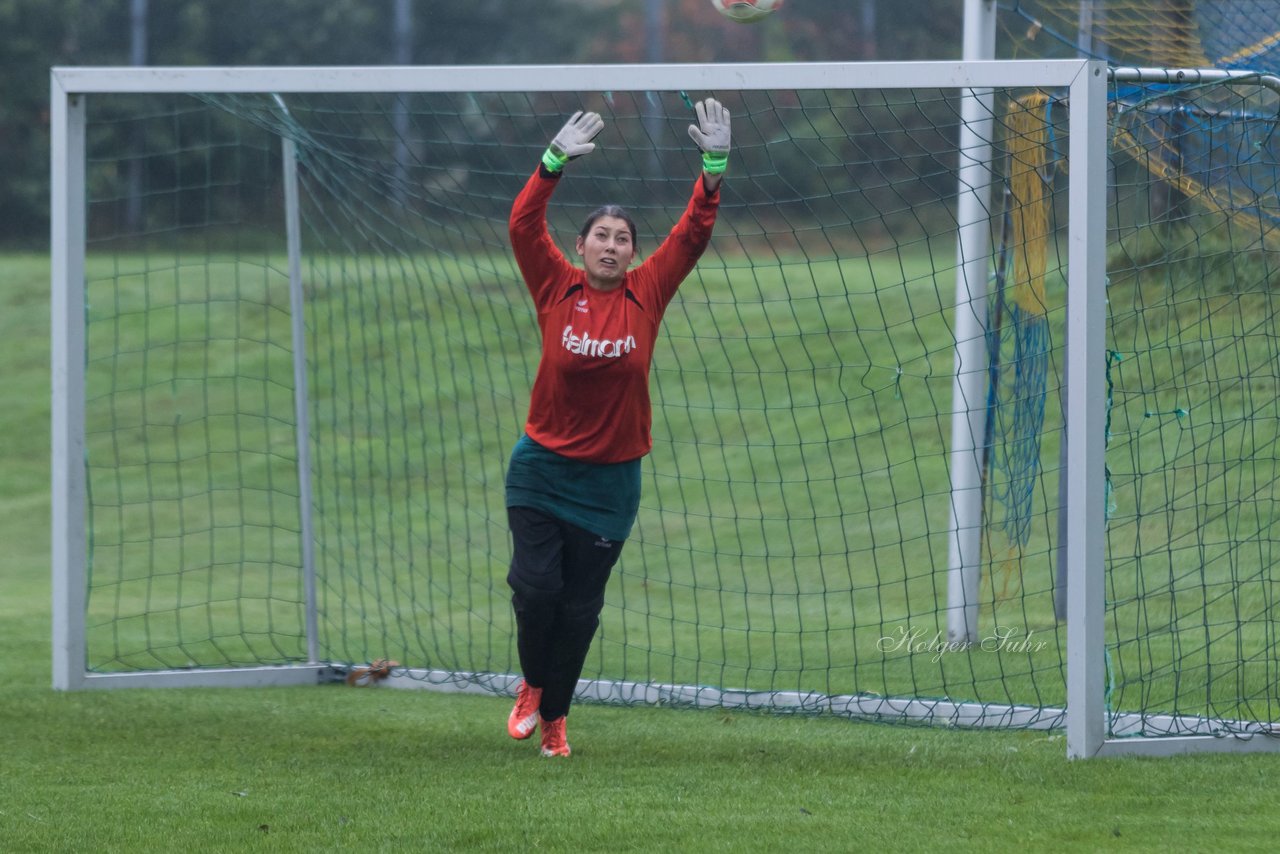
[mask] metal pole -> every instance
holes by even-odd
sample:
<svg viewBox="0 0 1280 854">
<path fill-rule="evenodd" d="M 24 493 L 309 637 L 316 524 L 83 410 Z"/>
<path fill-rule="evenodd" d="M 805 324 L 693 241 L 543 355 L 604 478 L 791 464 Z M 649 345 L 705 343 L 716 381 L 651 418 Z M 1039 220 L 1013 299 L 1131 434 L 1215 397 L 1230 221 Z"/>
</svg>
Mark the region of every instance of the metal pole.
<svg viewBox="0 0 1280 854">
<path fill-rule="evenodd" d="M 51 546 L 53 688 L 66 691 L 82 687 L 86 670 L 87 561 L 85 435 L 85 281 L 86 213 L 85 96 L 65 92 L 54 73 L 51 82 Z"/>
<path fill-rule="evenodd" d="M 142 208 L 143 162 L 141 158 L 142 136 L 139 128 L 135 126 L 131 135 L 131 140 L 134 150 L 128 165 L 127 177 L 128 187 L 126 199 L 125 222 L 130 233 L 137 234 L 142 230 L 143 212 Z M 131 0 L 130 13 L 130 65 L 137 67 L 147 65 L 147 32 L 148 0 Z"/>
<path fill-rule="evenodd" d="M 863 60 L 871 61 L 876 59 L 878 54 L 877 45 L 877 25 L 876 0 L 861 0 L 860 33 L 862 47 L 861 52 Z"/>
<path fill-rule="evenodd" d="M 1102 746 L 1106 733 L 1105 602 L 1105 509 L 1106 185 L 1107 79 L 1104 62 L 1092 61 L 1070 89 L 1069 274 L 1067 308 L 1068 339 L 1067 348 L 1069 385 L 1067 391 L 1066 434 L 1068 438 L 1067 499 L 1068 514 L 1067 553 L 1070 582 L 1068 593 L 1067 695 L 1067 753 L 1070 758 L 1094 757 Z"/>
<path fill-rule="evenodd" d="M 1067 619 L 1067 607 L 1069 579 L 1066 548 L 1068 532 L 1067 494 L 1068 439 L 1065 429 L 1062 435 L 1059 454 L 1057 540 L 1054 553 L 1055 573 L 1053 596 L 1055 620 L 1060 623 Z M 1093 52 L 1094 0 L 1082 0 L 1078 13 L 1076 46 L 1078 55 L 1082 58 L 1088 58 Z M 1062 384 L 1059 393 L 1059 403 L 1065 422 L 1066 404 L 1066 389 L 1070 386 L 1069 367 L 1064 363 Z M 1069 340 L 1069 329 L 1064 333 Z"/>
<path fill-rule="evenodd" d="M 307 376 L 305 305 L 301 268 L 301 234 L 296 143 L 287 136 L 282 143 L 282 150 L 293 362 L 297 460 L 299 499 L 301 552 L 305 603 L 305 627 L 308 662 L 317 664 L 319 657 L 318 618 L 318 598 L 314 554 L 314 537 L 312 513 L 312 492 L 309 441 L 309 405 Z M 283 100 L 276 95 L 277 102 L 287 114 Z"/>
<path fill-rule="evenodd" d="M 410 125 L 408 107 L 404 100 L 405 94 L 395 95 L 392 116 L 392 123 L 395 136 L 394 145 L 394 183 L 393 194 L 399 206 L 405 204 L 408 187 L 408 177 L 411 155 L 409 144 Z M 393 27 L 393 63 L 399 66 L 412 65 L 414 35 L 412 10 L 413 0 L 395 0 Z"/>
<path fill-rule="evenodd" d="M 981 481 L 982 441 L 986 431 L 986 390 L 988 350 L 986 341 L 987 287 L 990 248 L 991 140 L 993 125 L 993 92 L 988 89 L 973 89 L 963 95 L 959 144 L 958 238 L 954 330 L 956 336 L 951 421 L 952 425 L 950 457 L 951 487 L 947 620 L 948 642 L 969 643 L 978 640 L 978 603 L 981 551 L 982 490 Z M 995 10 L 992 0 L 965 0 L 964 60 L 985 60 L 994 56 Z"/>
<path fill-rule="evenodd" d="M 645 62 L 651 64 L 659 64 L 665 60 L 665 0 L 645 0 Z M 641 106 L 646 135 L 650 141 L 647 168 L 650 176 L 656 177 L 662 174 L 662 166 L 659 143 L 663 135 L 664 118 L 660 109 L 652 109 L 653 106 L 660 103 L 655 93 L 644 93 L 649 104 Z"/>
</svg>

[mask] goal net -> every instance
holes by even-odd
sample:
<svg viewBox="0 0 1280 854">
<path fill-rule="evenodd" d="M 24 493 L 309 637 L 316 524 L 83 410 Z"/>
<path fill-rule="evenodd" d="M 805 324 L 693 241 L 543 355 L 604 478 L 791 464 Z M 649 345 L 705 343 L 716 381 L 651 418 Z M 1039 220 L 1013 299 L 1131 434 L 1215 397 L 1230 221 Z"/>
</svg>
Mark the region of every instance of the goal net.
<svg viewBox="0 0 1280 854">
<path fill-rule="evenodd" d="M 1273 0 L 1249 0 L 1245 2 L 1213 2 L 1209 0 L 999 0 L 1000 37 L 1020 58 L 1089 55 L 1115 66 L 1142 66 L 1158 68 L 1205 68 L 1258 70 L 1273 68 L 1280 53 L 1280 41 L 1276 35 L 1280 17 L 1280 5 Z"/>
<path fill-rule="evenodd" d="M 593 108 L 607 121 L 597 152 L 570 165 L 551 202 L 548 225 L 568 255 L 584 213 L 605 202 L 622 204 L 637 220 L 642 257 L 678 218 L 700 163 L 685 133 L 693 100 L 715 94 L 733 113 L 734 148 L 712 245 L 667 311 L 653 363 L 654 451 L 644 460 L 641 513 L 615 573 L 579 691 L 583 699 L 830 712 L 876 720 L 1064 728 L 1069 687 L 1108 736 L 1256 735 L 1276 717 L 1273 591 L 1267 545 L 1276 417 L 1274 323 L 1263 275 L 1245 301 L 1185 276 L 1174 286 L 1153 272 L 1236 264 L 1228 216 L 1185 216 L 1177 228 L 1196 232 L 1162 268 L 1136 255 L 1165 228 L 1136 214 L 1160 180 L 1132 149 L 1116 172 L 1111 257 L 1109 337 L 1102 347 L 1100 274 L 1085 300 L 1086 263 L 1100 269 L 1102 228 L 1079 211 L 1091 197 L 1099 213 L 1107 168 L 1067 131 L 1088 112 L 1085 62 L 603 69 L 187 70 L 185 79 L 139 71 L 55 70 L 55 91 L 92 93 L 55 106 L 55 365 L 55 685 L 66 687 L 155 684 L 246 684 L 338 678 L 389 660 L 391 685 L 510 692 L 518 669 L 506 576 L 510 553 L 502 486 L 507 457 L 522 428 L 538 354 L 537 324 L 506 239 L 510 203 L 567 114 Z M 1068 675 L 1069 646 L 1089 673 Z"/>
</svg>

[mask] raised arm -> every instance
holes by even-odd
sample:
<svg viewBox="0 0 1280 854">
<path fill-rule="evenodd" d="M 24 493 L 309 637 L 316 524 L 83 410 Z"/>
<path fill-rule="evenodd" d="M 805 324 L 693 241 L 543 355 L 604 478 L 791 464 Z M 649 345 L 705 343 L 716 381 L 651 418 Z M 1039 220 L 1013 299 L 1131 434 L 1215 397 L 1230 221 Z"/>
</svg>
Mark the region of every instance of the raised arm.
<svg viewBox="0 0 1280 854">
<path fill-rule="evenodd" d="M 688 132 L 702 152 L 703 167 L 699 181 L 694 186 L 690 200 L 678 222 L 660 246 L 637 272 L 637 277 L 647 281 L 663 307 L 667 305 L 686 276 L 690 273 L 709 244 L 719 205 L 719 192 L 730 149 L 730 113 L 716 99 L 708 98 L 694 106 L 698 122 L 689 126 Z"/>
<path fill-rule="evenodd" d="M 634 273 L 637 285 L 656 297 L 659 305 L 665 308 L 683 281 L 693 269 L 709 244 L 718 210 L 720 196 L 718 190 L 707 189 L 707 174 L 703 173 L 693 186 L 690 199 L 680 218 L 658 248 Z M 713 175 L 714 183 L 718 189 L 720 175 Z"/>
<path fill-rule="evenodd" d="M 549 285 L 572 269 L 549 234 L 546 224 L 546 207 L 564 167 L 569 161 L 594 150 L 593 138 L 604 128 L 603 119 L 596 113 L 579 111 L 573 115 L 553 139 L 544 153 L 538 170 L 531 176 L 514 202 L 509 221 L 509 234 L 515 258 L 526 284 L 539 310 L 551 296 L 548 292 Z"/>
</svg>

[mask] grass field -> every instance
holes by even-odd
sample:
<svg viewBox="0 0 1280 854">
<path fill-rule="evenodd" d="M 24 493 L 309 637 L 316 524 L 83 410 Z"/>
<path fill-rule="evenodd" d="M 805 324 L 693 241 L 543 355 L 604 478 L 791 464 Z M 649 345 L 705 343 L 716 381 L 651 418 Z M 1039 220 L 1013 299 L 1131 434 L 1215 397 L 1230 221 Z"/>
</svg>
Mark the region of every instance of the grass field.
<svg viewBox="0 0 1280 854">
<path fill-rule="evenodd" d="M 334 687 L 55 694 L 49 687 L 47 259 L 7 256 L 4 331 L 11 355 L 0 424 L 9 454 L 0 498 L 5 549 L 0 605 L 0 656 L 7 688 L 0 709 L 6 747 L 0 780 L 0 838 L 8 851 L 339 850 L 745 850 L 881 848 L 891 850 L 1272 850 L 1280 822 L 1268 809 L 1238 810 L 1280 785 L 1280 763 L 1275 756 L 1209 756 L 1068 763 L 1061 735 L 895 727 L 816 717 L 582 705 L 573 715 L 574 758 L 560 763 L 542 762 L 531 745 L 511 742 L 502 731 L 506 699 Z M 622 596 L 654 601 L 641 573 L 621 579 Z M 271 539 L 247 545 L 271 557 Z M 635 609 L 621 607 L 606 619 L 625 620 Z M 252 519 L 263 507 L 237 506 Z"/>
</svg>

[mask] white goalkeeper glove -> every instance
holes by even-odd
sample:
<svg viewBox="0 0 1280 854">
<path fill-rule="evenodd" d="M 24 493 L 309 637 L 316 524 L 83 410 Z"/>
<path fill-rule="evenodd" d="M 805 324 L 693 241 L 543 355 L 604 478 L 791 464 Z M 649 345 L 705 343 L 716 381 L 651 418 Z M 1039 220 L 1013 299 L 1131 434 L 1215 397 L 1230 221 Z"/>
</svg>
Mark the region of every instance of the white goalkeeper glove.
<svg viewBox="0 0 1280 854">
<path fill-rule="evenodd" d="M 544 153 L 542 159 L 543 164 L 549 172 L 559 173 L 569 161 L 594 150 L 595 145 L 592 141 L 604 127 L 604 121 L 598 113 L 577 111 L 556 135 Z"/>
<path fill-rule="evenodd" d="M 715 98 L 708 98 L 694 105 L 699 124 L 689 126 L 688 130 L 691 137 L 702 151 L 703 170 L 710 175 L 719 175 L 725 171 L 730 148 L 730 113 Z"/>
</svg>

